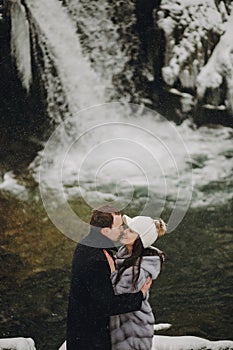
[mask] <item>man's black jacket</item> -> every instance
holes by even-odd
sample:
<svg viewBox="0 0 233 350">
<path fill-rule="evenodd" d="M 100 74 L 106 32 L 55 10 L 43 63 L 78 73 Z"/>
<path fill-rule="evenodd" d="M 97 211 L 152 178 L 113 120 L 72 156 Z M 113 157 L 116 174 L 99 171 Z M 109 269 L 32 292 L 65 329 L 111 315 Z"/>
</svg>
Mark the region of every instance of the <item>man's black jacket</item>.
<svg viewBox="0 0 233 350">
<path fill-rule="evenodd" d="M 109 316 L 119 314 L 135 311 L 140 309 L 143 296 L 142 292 L 127 294 L 115 295 L 110 278 L 111 271 L 107 260 L 103 251 L 103 247 L 110 253 L 109 249 L 113 246 L 112 242 L 98 231 L 91 229 L 90 234 L 78 244 L 74 253 L 72 268 L 71 286 L 69 300 L 67 326 L 67 350 L 92 350 L 96 349 L 103 350 L 110 350 L 111 346 L 109 324 Z"/>
</svg>

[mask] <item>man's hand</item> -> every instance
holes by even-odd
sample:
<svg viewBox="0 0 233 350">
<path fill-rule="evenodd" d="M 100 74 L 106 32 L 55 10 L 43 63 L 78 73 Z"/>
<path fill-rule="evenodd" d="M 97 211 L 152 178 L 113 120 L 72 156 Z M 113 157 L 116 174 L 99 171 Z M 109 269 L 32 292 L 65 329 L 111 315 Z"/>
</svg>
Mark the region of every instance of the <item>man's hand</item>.
<svg viewBox="0 0 233 350">
<path fill-rule="evenodd" d="M 148 276 L 145 283 L 142 287 L 141 290 L 145 298 L 146 294 L 150 288 L 152 284 L 152 278 L 149 276 Z"/>
</svg>

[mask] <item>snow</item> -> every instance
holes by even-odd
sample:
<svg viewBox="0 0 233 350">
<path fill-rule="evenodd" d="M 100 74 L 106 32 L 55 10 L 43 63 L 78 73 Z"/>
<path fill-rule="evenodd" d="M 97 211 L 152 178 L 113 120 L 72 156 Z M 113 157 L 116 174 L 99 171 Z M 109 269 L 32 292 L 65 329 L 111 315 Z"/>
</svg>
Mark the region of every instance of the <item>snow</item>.
<svg viewBox="0 0 233 350">
<path fill-rule="evenodd" d="M 206 339 L 193 336 L 173 336 L 155 335 L 153 338 L 152 350 L 191 350 L 189 349 L 196 350 L 233 350 L 233 341 L 229 340 L 211 341 Z M 66 350 L 66 343 L 65 341 L 59 349 L 60 350 Z"/>
<path fill-rule="evenodd" d="M 0 339 L 0 350 L 36 350 L 35 344 L 33 339 L 32 338 L 28 338 L 18 337 L 16 338 L 6 338 Z"/>
<path fill-rule="evenodd" d="M 209 0 L 204 2 L 200 0 L 196 1 L 179 1 L 165 0 L 161 2 L 160 10 L 157 12 L 158 18 L 158 26 L 164 31 L 166 39 L 166 43 L 165 64 L 162 70 L 163 78 L 166 83 L 171 86 L 178 80 L 184 69 L 186 72 L 186 77 L 182 81 L 183 86 L 195 89 L 196 81 L 199 70 L 205 64 L 205 54 L 211 47 L 212 43 L 208 44 L 208 35 L 219 36 L 224 32 L 224 25 L 223 21 L 226 17 L 226 10 L 224 16 L 218 11 L 213 0 Z M 181 32 L 180 36 L 176 44 L 173 39 L 176 31 Z M 193 68 L 193 60 L 195 59 L 200 63 Z M 166 10 L 169 14 L 166 18 L 164 14 Z"/>
<path fill-rule="evenodd" d="M 19 184 L 15 176 L 12 171 L 11 171 L 4 174 L 3 181 L 4 182 L 0 183 L 0 190 L 7 191 L 8 191 L 16 195 L 20 198 L 23 199 L 27 199 L 27 195 L 24 186 Z"/>
<path fill-rule="evenodd" d="M 225 33 L 221 37 L 212 54 L 206 65 L 202 68 L 198 76 L 197 81 L 197 93 L 200 100 L 203 96 L 207 88 L 215 89 L 221 86 L 224 79 L 227 84 L 228 97 L 227 98 L 228 104 L 228 108 L 233 114 L 233 62 L 232 58 L 233 46 L 233 10 L 232 13 L 228 20 L 226 27 Z"/>
<path fill-rule="evenodd" d="M 191 350 L 189 349 L 196 350 L 233 350 L 233 341 L 221 340 L 223 341 L 209 341 L 209 340 L 193 336 L 179 336 L 175 337 L 171 336 L 155 335 L 153 341 L 152 350 Z"/>
<path fill-rule="evenodd" d="M 210 341 L 206 339 L 193 336 L 173 336 L 155 335 L 153 338 L 152 350 L 188 350 L 233 350 L 233 341 L 229 340 Z M 0 350 L 36 350 L 34 339 L 30 338 L 16 337 L 18 338 L 4 338 L 0 339 Z M 159 324 L 154 326 L 158 330 L 170 328 L 171 324 Z M 60 346 L 59 350 L 66 350 L 66 341 Z"/>
</svg>

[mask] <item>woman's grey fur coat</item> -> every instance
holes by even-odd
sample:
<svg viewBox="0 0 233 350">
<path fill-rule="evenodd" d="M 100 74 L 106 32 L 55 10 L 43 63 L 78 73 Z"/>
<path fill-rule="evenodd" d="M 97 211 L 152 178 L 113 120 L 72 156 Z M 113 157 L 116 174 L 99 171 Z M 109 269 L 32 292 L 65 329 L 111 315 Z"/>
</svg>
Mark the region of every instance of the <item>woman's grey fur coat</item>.
<svg viewBox="0 0 233 350">
<path fill-rule="evenodd" d="M 150 350 L 152 346 L 152 340 L 154 332 L 153 326 L 155 322 L 151 307 L 148 301 L 149 293 L 148 293 L 145 299 L 142 303 L 141 309 L 138 311 L 128 313 L 114 316 L 111 317 L 110 321 L 112 348 L 112 350 Z M 145 256 L 142 258 L 139 277 L 136 289 L 134 287 L 132 281 L 133 268 L 131 267 L 127 268 L 123 273 L 119 282 L 115 285 L 117 273 L 116 271 L 112 273 L 112 281 L 116 294 L 138 292 L 142 287 L 145 282 L 148 275 L 150 274 L 153 280 L 157 278 L 161 270 L 161 261 L 159 256 L 155 255 L 151 256 Z M 126 247 L 122 246 L 116 254 L 116 270 L 121 265 L 125 258 L 129 256 Z M 153 247 L 149 247 L 152 249 L 157 249 Z"/>
</svg>

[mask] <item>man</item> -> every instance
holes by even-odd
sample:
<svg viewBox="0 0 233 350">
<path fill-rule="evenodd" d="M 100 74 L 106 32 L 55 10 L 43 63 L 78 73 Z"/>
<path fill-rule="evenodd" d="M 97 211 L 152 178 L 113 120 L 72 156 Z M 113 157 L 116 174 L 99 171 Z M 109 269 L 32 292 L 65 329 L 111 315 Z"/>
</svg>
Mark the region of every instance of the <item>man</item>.
<svg viewBox="0 0 233 350">
<path fill-rule="evenodd" d="M 143 297 L 151 286 L 151 279 L 143 286 L 140 292 L 115 295 L 110 278 L 111 273 L 110 264 L 112 257 L 111 249 L 116 249 L 113 242 L 117 241 L 122 231 L 122 220 L 120 212 L 116 208 L 109 206 L 103 206 L 93 211 L 90 223 L 91 226 L 90 233 L 78 243 L 73 258 L 71 284 L 68 309 L 67 330 L 67 350 L 111 350 L 111 343 L 109 326 L 110 316 L 140 310 Z"/>
</svg>

